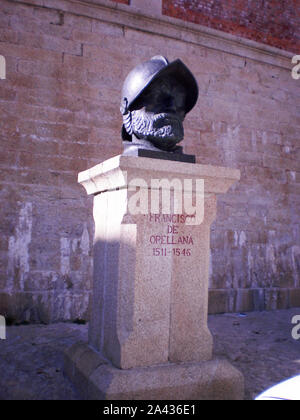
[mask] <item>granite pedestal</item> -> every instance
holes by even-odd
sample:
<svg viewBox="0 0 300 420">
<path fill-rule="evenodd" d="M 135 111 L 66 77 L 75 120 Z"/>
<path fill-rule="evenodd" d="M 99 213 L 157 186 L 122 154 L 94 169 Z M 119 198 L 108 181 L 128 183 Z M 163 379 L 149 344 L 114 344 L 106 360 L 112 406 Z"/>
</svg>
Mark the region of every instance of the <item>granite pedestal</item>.
<svg viewBox="0 0 300 420">
<path fill-rule="evenodd" d="M 94 278 L 92 311 L 89 329 L 89 343 L 75 345 L 66 352 L 65 372 L 81 391 L 84 398 L 91 399 L 241 399 L 243 395 L 243 376 L 226 361 L 212 359 L 212 337 L 207 326 L 208 286 L 210 250 L 210 227 L 216 215 L 216 195 L 227 191 L 240 176 L 239 171 L 234 169 L 132 156 L 117 156 L 79 174 L 79 181 L 94 198 L 95 239 L 94 244 Z"/>
</svg>

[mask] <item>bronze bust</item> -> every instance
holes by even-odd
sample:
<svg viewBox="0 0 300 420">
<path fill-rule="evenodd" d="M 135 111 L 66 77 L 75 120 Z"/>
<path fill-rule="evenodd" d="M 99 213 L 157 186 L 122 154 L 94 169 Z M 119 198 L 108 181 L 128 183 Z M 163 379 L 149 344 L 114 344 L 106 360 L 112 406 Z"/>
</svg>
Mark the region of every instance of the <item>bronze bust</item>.
<svg viewBox="0 0 300 420">
<path fill-rule="evenodd" d="M 128 75 L 123 85 L 121 105 L 120 110 L 123 116 L 122 137 L 124 141 L 125 151 L 133 148 L 176 153 L 182 153 L 182 148 L 177 146 L 184 138 L 183 122 L 185 115 L 195 106 L 198 96 L 198 88 L 196 80 L 190 71 L 179 58 L 170 63 L 164 56 L 155 56 L 150 60 L 135 67 Z"/>
</svg>

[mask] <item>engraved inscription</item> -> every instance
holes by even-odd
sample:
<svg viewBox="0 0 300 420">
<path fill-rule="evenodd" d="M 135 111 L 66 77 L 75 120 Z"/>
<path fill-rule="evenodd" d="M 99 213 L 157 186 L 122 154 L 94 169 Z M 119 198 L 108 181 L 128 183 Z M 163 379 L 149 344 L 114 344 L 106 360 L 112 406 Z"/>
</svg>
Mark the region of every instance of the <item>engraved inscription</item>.
<svg viewBox="0 0 300 420">
<path fill-rule="evenodd" d="M 188 257 L 192 255 L 192 247 L 194 244 L 194 240 L 191 234 L 185 235 L 180 234 L 180 224 L 185 224 L 187 220 L 195 217 L 193 214 L 192 216 L 179 214 L 149 214 L 149 221 L 153 223 L 166 223 L 166 225 L 163 234 L 152 234 L 149 238 L 149 243 L 156 246 L 152 248 L 152 255 L 155 256 L 187 256 Z"/>
</svg>

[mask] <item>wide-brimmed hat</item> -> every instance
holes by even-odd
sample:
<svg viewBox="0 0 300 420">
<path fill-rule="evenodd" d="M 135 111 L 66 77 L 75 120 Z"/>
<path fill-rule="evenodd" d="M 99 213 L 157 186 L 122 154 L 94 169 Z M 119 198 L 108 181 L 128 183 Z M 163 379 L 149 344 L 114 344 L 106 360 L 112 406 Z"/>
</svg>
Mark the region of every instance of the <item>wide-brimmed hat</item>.
<svg viewBox="0 0 300 420">
<path fill-rule="evenodd" d="M 125 101 L 127 110 L 132 110 L 137 99 L 141 96 L 143 92 L 151 86 L 153 82 L 164 76 L 170 75 L 178 81 L 178 83 L 185 87 L 186 93 L 185 113 L 187 113 L 193 108 L 197 101 L 198 97 L 198 85 L 193 75 L 184 63 L 179 58 L 170 63 L 164 56 L 154 56 L 150 60 L 138 65 L 129 73 L 124 82 L 122 91 L 121 112 L 124 113 L 124 103 Z"/>
</svg>

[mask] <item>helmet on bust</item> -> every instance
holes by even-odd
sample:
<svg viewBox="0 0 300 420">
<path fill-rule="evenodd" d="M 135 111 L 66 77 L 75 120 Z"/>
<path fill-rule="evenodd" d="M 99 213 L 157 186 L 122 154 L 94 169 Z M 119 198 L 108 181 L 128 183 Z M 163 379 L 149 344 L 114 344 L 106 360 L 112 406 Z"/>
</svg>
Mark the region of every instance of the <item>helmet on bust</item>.
<svg viewBox="0 0 300 420">
<path fill-rule="evenodd" d="M 127 100 L 127 106 L 130 111 L 134 108 L 134 103 L 151 84 L 162 76 L 171 75 L 181 84 L 186 88 L 187 98 L 185 110 L 187 114 L 194 106 L 198 97 L 198 85 L 193 75 L 190 71 L 180 59 L 178 59 L 170 63 L 164 56 L 153 56 L 150 60 L 136 66 L 128 75 L 123 83 L 121 107 L 123 106 L 125 97 Z"/>
<path fill-rule="evenodd" d="M 187 113 L 193 108 L 197 101 L 198 97 L 198 85 L 193 75 L 183 62 L 179 58 L 170 63 L 164 56 L 153 56 L 150 60 L 138 65 L 132 70 L 130 72 L 126 78 L 123 85 L 120 111 L 124 115 L 133 110 L 136 102 L 141 96 L 145 90 L 150 88 L 153 83 L 162 77 L 170 75 L 184 87 L 186 91 L 185 113 Z M 129 138 L 123 124 L 122 131 L 122 136 L 124 140 Z"/>
</svg>

